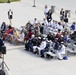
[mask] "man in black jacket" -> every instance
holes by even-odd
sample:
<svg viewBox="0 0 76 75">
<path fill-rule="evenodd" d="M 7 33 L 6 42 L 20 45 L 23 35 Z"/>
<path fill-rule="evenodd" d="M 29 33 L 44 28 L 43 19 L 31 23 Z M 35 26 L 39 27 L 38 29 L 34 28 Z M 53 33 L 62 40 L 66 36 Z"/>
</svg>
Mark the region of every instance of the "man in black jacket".
<svg viewBox="0 0 76 75">
<path fill-rule="evenodd" d="M 2 38 L 0 36 L 0 59 L 2 56 L 2 47 L 4 44 Z"/>
<path fill-rule="evenodd" d="M 47 21 L 50 22 L 48 21 L 52 20 L 52 13 L 51 9 L 50 9 L 47 14 Z"/>
</svg>

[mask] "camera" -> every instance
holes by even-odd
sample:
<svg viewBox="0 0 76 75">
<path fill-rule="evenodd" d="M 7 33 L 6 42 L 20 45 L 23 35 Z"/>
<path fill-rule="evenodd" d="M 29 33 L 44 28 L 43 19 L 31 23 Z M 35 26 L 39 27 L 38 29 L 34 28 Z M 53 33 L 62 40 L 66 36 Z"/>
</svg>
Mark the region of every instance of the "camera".
<svg viewBox="0 0 76 75">
<path fill-rule="evenodd" d="M 2 54 L 6 54 L 6 46 L 3 45 L 1 48 L 1 52 Z"/>
</svg>

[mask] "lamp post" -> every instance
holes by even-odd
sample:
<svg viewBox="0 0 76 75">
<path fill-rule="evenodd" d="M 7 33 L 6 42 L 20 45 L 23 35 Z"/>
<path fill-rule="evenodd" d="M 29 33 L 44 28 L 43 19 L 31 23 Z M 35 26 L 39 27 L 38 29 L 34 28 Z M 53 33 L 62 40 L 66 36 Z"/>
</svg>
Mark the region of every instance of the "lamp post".
<svg viewBox="0 0 76 75">
<path fill-rule="evenodd" d="M 8 3 L 10 3 L 10 0 L 8 0 L 7 4 Z"/>
<path fill-rule="evenodd" d="M 34 4 L 33 7 L 37 7 L 35 5 L 35 0 L 34 0 Z"/>
</svg>

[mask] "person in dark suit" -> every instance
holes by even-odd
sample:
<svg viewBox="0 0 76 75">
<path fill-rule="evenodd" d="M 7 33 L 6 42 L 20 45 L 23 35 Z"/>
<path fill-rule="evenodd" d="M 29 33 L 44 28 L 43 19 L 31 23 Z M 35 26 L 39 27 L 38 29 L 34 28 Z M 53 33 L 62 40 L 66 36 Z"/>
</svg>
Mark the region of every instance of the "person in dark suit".
<svg viewBox="0 0 76 75">
<path fill-rule="evenodd" d="M 55 38 L 55 42 L 54 49 L 56 53 L 58 49 L 59 51 L 59 45 L 58 38 Z"/>
<path fill-rule="evenodd" d="M 13 17 L 13 11 L 10 9 L 9 8 L 8 14 L 8 18 L 10 21 L 10 26 L 11 24 L 11 20 Z"/>
<path fill-rule="evenodd" d="M 4 45 L 2 37 L 0 37 L 0 59 L 2 56 L 2 46 Z"/>
<path fill-rule="evenodd" d="M 52 20 L 52 13 L 51 9 L 50 9 L 47 14 L 47 21 L 50 22 L 48 21 Z"/>
<path fill-rule="evenodd" d="M 60 13 L 60 17 L 61 23 L 64 19 L 64 13 L 65 15 L 63 8 L 61 8 Z"/>
</svg>

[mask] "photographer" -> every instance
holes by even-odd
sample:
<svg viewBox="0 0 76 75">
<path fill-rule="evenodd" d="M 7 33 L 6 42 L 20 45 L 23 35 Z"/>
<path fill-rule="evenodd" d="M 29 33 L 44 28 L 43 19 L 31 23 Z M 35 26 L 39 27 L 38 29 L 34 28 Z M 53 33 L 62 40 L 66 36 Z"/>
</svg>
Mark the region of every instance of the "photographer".
<svg viewBox="0 0 76 75">
<path fill-rule="evenodd" d="M 2 58 L 2 46 L 4 45 L 2 37 L 0 37 L 0 58 Z"/>
</svg>

